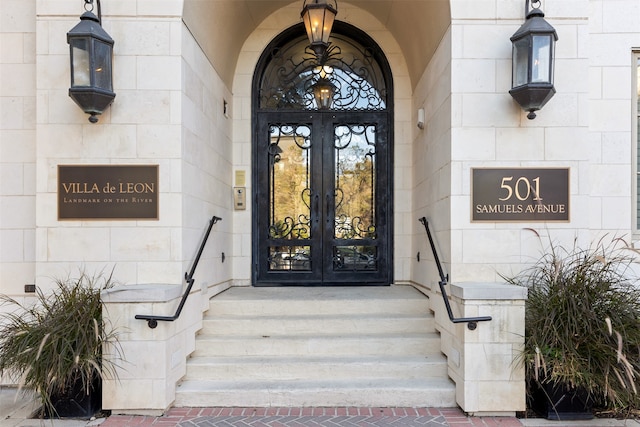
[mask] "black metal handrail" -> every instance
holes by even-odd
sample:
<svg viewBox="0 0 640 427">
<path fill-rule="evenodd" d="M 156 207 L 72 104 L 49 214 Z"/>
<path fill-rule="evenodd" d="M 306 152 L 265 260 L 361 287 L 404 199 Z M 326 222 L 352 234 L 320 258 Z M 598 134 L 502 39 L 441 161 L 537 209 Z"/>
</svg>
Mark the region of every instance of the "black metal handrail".
<svg viewBox="0 0 640 427">
<path fill-rule="evenodd" d="M 448 275 L 445 275 L 437 253 L 435 245 L 428 224 L 426 217 L 422 217 L 418 220 L 424 225 L 428 237 L 440 278 L 439 284 L 449 319 L 454 323 L 467 323 L 467 328 L 474 331 L 477 327 L 477 322 L 493 320 L 491 316 L 469 317 L 458 318 L 454 317 L 446 291 L 445 286 L 448 282 Z"/>
<path fill-rule="evenodd" d="M 193 277 L 197 266 L 212 228 L 214 224 L 223 219 L 214 215 L 210 220 L 208 228 L 205 234 L 193 264 L 189 273 L 185 272 L 185 280 L 187 283 L 187 287 L 182 297 L 178 307 L 174 315 L 170 316 L 148 315 L 135 315 L 135 319 L 146 320 L 148 323 L 149 328 L 156 328 L 158 324 L 158 321 L 174 321 L 179 317 L 189 295 L 194 281 Z"/>
</svg>

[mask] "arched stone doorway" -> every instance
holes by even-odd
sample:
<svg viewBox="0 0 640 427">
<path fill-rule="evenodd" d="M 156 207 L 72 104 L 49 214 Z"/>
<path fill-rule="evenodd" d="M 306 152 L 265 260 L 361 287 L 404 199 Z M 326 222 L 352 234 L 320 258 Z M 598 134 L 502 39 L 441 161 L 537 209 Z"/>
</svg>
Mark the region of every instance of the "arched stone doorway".
<svg viewBox="0 0 640 427">
<path fill-rule="evenodd" d="M 332 44 L 325 57 L 319 58 L 309 49 L 302 25 L 296 25 L 283 32 L 266 48 L 258 62 L 253 81 L 252 187 L 255 212 L 252 225 L 254 269 L 253 284 L 260 285 L 387 285 L 393 281 L 393 86 L 389 64 L 376 43 L 362 31 L 346 23 L 336 22 L 332 35 Z M 323 104 L 320 93 L 332 93 L 331 100 Z"/>
</svg>

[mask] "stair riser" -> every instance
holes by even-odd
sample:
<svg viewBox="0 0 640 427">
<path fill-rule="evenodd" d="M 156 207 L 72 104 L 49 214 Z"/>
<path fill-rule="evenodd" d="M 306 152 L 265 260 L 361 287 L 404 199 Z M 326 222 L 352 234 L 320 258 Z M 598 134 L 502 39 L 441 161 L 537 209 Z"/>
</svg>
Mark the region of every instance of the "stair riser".
<svg viewBox="0 0 640 427">
<path fill-rule="evenodd" d="M 271 363 L 265 364 L 243 363 L 233 364 L 188 365 L 186 379 L 205 380 L 221 380 L 225 381 L 238 380 L 294 380 L 298 379 L 325 380 L 400 378 L 410 379 L 429 378 L 446 378 L 446 363 L 432 363 L 434 364 L 423 363 L 409 364 L 377 363 L 356 364 L 326 363 Z"/>
<path fill-rule="evenodd" d="M 217 316 L 257 315 L 268 316 L 328 315 L 343 315 L 347 313 L 352 315 L 373 314 L 382 316 L 386 314 L 423 315 L 429 313 L 428 299 L 420 300 L 370 300 L 356 301 L 350 300 L 322 301 L 288 301 L 284 302 L 276 300 L 218 301 L 214 298 L 211 302 L 209 314 Z"/>
<path fill-rule="evenodd" d="M 422 407 L 426 406 L 443 408 L 456 406 L 455 395 L 455 390 L 428 389 L 422 390 L 405 390 L 372 388 L 370 389 L 348 390 L 335 389 L 327 390 L 296 390 L 292 391 L 276 389 L 260 390 L 243 390 L 235 392 L 223 391 L 209 391 L 193 395 L 189 397 L 179 391 L 176 395 L 175 407 L 201 407 L 209 405 L 214 401 L 216 406 L 229 407 L 239 406 L 246 407 L 399 407 Z"/>
<path fill-rule="evenodd" d="M 385 318 L 325 318 L 321 319 L 315 318 L 271 318 L 249 317 L 250 318 L 218 319 L 204 319 L 202 334 L 225 336 L 250 335 L 267 336 L 290 334 L 300 335 L 307 334 L 316 336 L 320 334 L 326 335 L 335 334 L 352 334 L 385 333 L 389 334 L 416 333 L 421 333 L 434 330 L 435 324 L 433 317 L 416 318 L 410 319 L 389 317 Z"/>
<path fill-rule="evenodd" d="M 317 356 L 322 355 L 339 356 L 378 355 L 418 355 L 435 354 L 439 352 L 439 338 L 433 337 L 406 338 L 402 336 L 398 337 L 371 337 L 366 339 L 337 337 L 300 339 L 276 338 L 237 339 L 215 338 L 201 339 L 197 340 L 194 356 L 231 356 L 286 355 L 304 355 Z"/>
</svg>

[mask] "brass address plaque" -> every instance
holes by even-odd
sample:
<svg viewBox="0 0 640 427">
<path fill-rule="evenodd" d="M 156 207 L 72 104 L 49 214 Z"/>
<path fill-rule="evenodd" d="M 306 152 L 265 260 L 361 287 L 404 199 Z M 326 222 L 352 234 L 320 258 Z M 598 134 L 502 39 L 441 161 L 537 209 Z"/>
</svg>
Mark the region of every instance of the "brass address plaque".
<svg viewBox="0 0 640 427">
<path fill-rule="evenodd" d="M 559 221 L 569 222 L 569 168 L 472 168 L 472 221 L 510 221 L 514 222 Z"/>
<path fill-rule="evenodd" d="M 158 220 L 158 165 L 58 165 L 58 220 Z"/>
</svg>

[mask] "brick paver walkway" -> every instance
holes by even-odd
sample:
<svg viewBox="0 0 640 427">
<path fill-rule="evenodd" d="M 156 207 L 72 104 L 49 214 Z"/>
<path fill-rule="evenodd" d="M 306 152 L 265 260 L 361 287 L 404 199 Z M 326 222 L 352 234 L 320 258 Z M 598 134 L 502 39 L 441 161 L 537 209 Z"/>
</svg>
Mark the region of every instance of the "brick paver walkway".
<svg viewBox="0 0 640 427">
<path fill-rule="evenodd" d="M 282 427 L 335 426 L 364 427 L 372 426 L 379 427 L 407 427 L 416 426 L 439 427 L 518 427 L 523 426 L 518 419 L 510 417 L 467 417 L 460 409 L 410 408 L 366 408 L 345 407 L 341 408 L 172 408 L 163 417 L 114 415 L 105 420 L 100 427 L 230 427 Z"/>
</svg>

